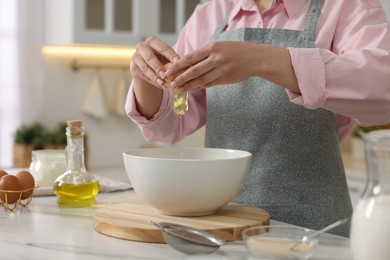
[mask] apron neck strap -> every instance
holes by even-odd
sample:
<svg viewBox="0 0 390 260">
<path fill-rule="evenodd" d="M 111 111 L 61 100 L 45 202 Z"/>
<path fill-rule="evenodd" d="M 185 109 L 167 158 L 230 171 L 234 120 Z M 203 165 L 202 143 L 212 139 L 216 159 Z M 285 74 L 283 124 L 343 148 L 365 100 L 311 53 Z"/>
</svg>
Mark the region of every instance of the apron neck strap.
<svg viewBox="0 0 390 260">
<path fill-rule="evenodd" d="M 322 0 L 312 0 L 310 8 L 307 14 L 307 19 L 306 19 L 304 31 L 306 32 L 309 37 L 308 41 L 309 40 L 312 42 L 314 42 L 315 38 L 315 29 L 318 17 L 321 7 Z"/>
<path fill-rule="evenodd" d="M 312 42 L 314 42 L 315 36 L 315 29 L 321 5 L 322 0 L 312 0 L 310 8 L 307 14 L 307 18 L 305 24 L 304 31 L 307 32 Z M 214 36 L 221 33 L 226 29 L 231 12 L 229 12 L 225 17 L 218 25 L 216 29 L 211 38 L 214 38 Z"/>
</svg>

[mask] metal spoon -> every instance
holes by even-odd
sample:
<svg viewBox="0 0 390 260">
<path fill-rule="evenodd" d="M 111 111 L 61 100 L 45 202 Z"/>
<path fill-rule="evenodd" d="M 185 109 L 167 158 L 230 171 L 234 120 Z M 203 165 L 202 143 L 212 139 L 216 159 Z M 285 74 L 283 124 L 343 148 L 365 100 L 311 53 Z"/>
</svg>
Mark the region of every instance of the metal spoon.
<svg viewBox="0 0 390 260">
<path fill-rule="evenodd" d="M 335 228 L 347 222 L 348 220 L 348 218 L 347 218 L 340 220 L 333 223 L 327 226 L 320 230 L 316 231 L 311 234 L 307 236 L 304 236 L 302 240 L 293 245 L 290 250 L 294 250 L 296 247 L 305 242 L 309 239 L 320 235 L 323 233 Z"/>
<path fill-rule="evenodd" d="M 224 245 L 226 241 L 216 236 L 190 227 L 177 224 L 163 222 L 157 223 L 151 221 L 149 222 L 153 224 L 159 228 L 162 232 L 164 240 L 171 246 L 177 250 L 183 253 L 188 254 L 208 254 L 218 250 L 220 246 Z"/>
</svg>

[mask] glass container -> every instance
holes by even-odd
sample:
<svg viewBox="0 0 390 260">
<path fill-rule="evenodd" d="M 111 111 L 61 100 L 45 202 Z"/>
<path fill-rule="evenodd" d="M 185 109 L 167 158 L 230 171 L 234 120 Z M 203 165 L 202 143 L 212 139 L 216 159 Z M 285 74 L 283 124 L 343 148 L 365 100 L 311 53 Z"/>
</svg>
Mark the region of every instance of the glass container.
<svg viewBox="0 0 390 260">
<path fill-rule="evenodd" d="M 81 207 L 95 205 L 95 197 L 99 190 L 99 183 L 97 177 L 86 171 L 84 160 L 84 128 L 81 121 L 68 121 L 68 127 L 66 128 L 67 142 L 66 152 L 67 166 L 66 172 L 57 178 L 54 185 L 54 192 L 58 197 L 57 202 L 59 206 L 66 207 Z"/>
<path fill-rule="evenodd" d="M 32 151 L 32 160 L 29 169 L 31 173 L 34 177 L 36 183 L 38 183 L 42 187 L 52 187 L 54 184 L 56 179 L 62 174 L 66 171 L 66 156 L 64 150 L 56 150 L 47 149 L 43 150 L 36 150 Z"/>
<path fill-rule="evenodd" d="M 362 133 L 365 146 L 365 157 L 367 172 L 367 181 L 365 189 L 355 208 L 352 219 L 351 234 L 351 246 L 352 254 L 355 260 L 364 260 L 369 259 L 382 260 L 386 260 L 390 259 L 390 248 L 389 244 L 390 238 L 390 130 L 378 130 L 367 133 Z"/>
<path fill-rule="evenodd" d="M 305 260 L 310 258 L 318 243 L 319 237 L 317 236 L 312 236 L 315 232 L 306 228 L 293 226 L 284 226 L 273 225 L 269 226 L 259 226 L 246 229 L 242 231 L 242 237 L 249 254 L 249 259 L 266 259 Z"/>
</svg>

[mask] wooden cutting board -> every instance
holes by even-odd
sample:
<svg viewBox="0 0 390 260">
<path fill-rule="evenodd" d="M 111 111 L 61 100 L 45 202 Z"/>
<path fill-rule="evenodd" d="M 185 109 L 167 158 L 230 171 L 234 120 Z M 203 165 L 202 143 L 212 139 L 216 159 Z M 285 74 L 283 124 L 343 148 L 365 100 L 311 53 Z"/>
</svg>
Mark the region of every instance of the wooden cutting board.
<svg viewBox="0 0 390 260">
<path fill-rule="evenodd" d="M 118 238 L 137 241 L 150 242 L 165 243 L 160 230 L 154 225 L 149 223 L 150 220 L 157 222 L 168 222 L 185 225 L 211 233 L 225 239 L 232 240 L 241 240 L 241 231 L 251 226 L 269 225 L 270 217 L 269 213 L 262 209 L 234 203 L 230 203 L 216 212 L 215 214 L 207 216 L 191 217 L 180 217 L 164 215 L 159 213 L 153 208 L 141 200 L 127 203 L 114 204 L 96 210 L 93 217 L 93 223 L 94 227 L 97 231 L 106 235 Z"/>
</svg>

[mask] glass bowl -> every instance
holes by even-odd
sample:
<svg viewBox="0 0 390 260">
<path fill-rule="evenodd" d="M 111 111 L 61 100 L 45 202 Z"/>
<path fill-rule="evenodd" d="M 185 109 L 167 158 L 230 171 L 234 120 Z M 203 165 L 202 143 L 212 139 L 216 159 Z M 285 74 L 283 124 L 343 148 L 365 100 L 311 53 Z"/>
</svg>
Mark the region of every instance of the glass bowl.
<svg viewBox="0 0 390 260">
<path fill-rule="evenodd" d="M 243 240 L 250 255 L 255 258 L 268 259 L 309 259 L 318 243 L 318 236 L 311 238 L 307 237 L 312 234 L 314 231 L 305 228 L 284 226 L 259 226 L 246 229 L 242 231 Z M 294 244 L 301 242 L 303 242 L 294 248 L 293 249 Z"/>
</svg>

